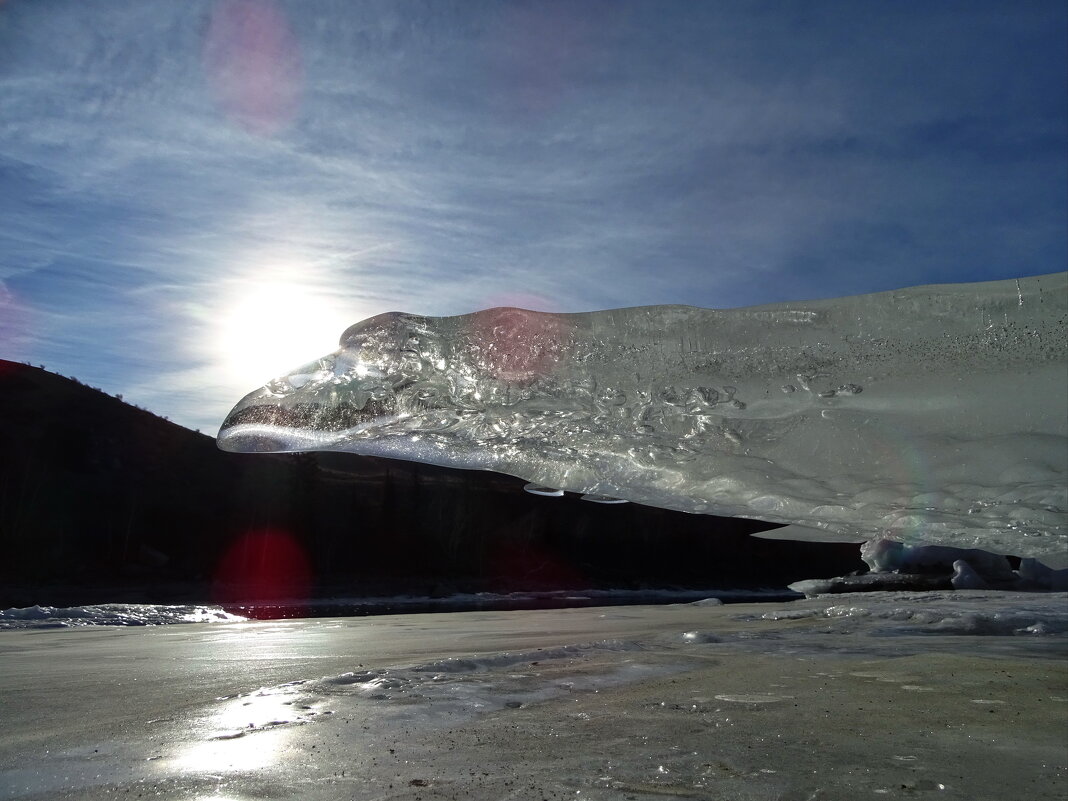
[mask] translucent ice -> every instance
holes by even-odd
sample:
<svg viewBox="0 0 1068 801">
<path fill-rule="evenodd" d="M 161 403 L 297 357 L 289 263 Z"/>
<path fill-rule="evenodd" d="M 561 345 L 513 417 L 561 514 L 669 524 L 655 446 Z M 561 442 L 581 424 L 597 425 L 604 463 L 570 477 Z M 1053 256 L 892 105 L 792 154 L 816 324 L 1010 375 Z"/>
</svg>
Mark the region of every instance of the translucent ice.
<svg viewBox="0 0 1068 801">
<path fill-rule="evenodd" d="M 861 557 L 872 572 L 898 571 L 908 573 L 954 572 L 958 562 L 964 560 L 969 568 L 985 579 L 995 582 L 1013 582 L 1018 578 L 1005 556 L 978 549 L 965 549 L 943 546 L 911 546 L 903 543 L 880 538 L 861 544 Z"/>
<path fill-rule="evenodd" d="M 1061 555 L 1068 547 L 1068 345 L 1068 273 L 996 282 L 922 287 L 846 298 L 724 310 L 676 306 L 643 307 L 577 314 L 547 314 L 505 307 L 442 319 L 390 312 L 354 325 L 342 335 L 340 349 L 252 392 L 227 417 L 218 435 L 219 447 L 233 451 L 335 450 L 507 473 L 543 487 L 697 513 L 748 517 L 815 528 L 853 541 L 879 535 L 1033 556 Z"/>
</svg>

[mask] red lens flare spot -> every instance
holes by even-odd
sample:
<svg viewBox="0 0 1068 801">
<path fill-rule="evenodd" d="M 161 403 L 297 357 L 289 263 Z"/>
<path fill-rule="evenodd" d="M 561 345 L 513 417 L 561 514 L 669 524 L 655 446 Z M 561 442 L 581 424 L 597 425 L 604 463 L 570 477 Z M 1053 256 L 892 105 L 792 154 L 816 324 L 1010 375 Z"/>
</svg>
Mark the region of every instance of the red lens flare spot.
<svg viewBox="0 0 1068 801">
<path fill-rule="evenodd" d="M 4 284 L 0 281 L 0 345 L 9 356 L 16 351 L 29 330 L 28 313 L 26 308 Z"/>
<path fill-rule="evenodd" d="M 472 362 L 496 379 L 519 384 L 527 384 L 555 370 L 563 361 L 571 326 L 561 316 L 515 308 L 496 308 L 476 313 L 473 317 L 468 331 Z"/>
<path fill-rule="evenodd" d="M 297 112 L 303 83 L 303 73 L 299 46 L 284 14 L 275 3 L 264 0 L 226 0 L 215 5 L 203 47 L 204 70 L 227 116 L 250 132 L 259 135 L 273 135 L 289 123 Z"/>
<path fill-rule="evenodd" d="M 590 585 L 577 566 L 570 563 L 547 547 L 533 543 L 501 543 L 489 553 L 490 572 L 493 577 L 494 589 L 498 592 L 507 593 L 525 590 L 552 591 L 584 589 Z"/>
<path fill-rule="evenodd" d="M 256 618 L 299 617 L 304 613 L 312 582 L 312 573 L 310 563 L 300 543 L 289 532 L 273 529 L 246 532 L 238 537 L 225 551 L 215 571 L 214 600 L 230 612 Z"/>
</svg>

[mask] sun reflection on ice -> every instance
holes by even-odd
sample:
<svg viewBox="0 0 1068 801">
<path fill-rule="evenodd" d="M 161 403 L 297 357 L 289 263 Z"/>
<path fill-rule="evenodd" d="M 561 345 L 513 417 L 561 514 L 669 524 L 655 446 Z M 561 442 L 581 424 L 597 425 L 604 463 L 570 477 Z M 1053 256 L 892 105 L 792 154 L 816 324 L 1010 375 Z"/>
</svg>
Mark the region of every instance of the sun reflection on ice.
<svg viewBox="0 0 1068 801">
<path fill-rule="evenodd" d="M 288 738 L 288 732 L 274 730 L 253 738 L 236 735 L 241 739 L 213 740 L 189 746 L 182 755 L 171 763 L 173 767 L 185 772 L 206 773 L 210 774 L 236 772 L 245 772 L 265 768 L 274 763 Z"/>
<path fill-rule="evenodd" d="M 252 771 L 272 766 L 290 743 L 294 728 L 318 713 L 311 705 L 303 703 L 294 689 L 304 682 L 294 682 L 277 688 L 266 688 L 247 694 L 221 699 L 220 707 L 210 716 L 201 721 L 199 741 L 184 747 L 176 757 L 168 762 L 168 768 L 188 773 L 217 774 Z"/>
</svg>

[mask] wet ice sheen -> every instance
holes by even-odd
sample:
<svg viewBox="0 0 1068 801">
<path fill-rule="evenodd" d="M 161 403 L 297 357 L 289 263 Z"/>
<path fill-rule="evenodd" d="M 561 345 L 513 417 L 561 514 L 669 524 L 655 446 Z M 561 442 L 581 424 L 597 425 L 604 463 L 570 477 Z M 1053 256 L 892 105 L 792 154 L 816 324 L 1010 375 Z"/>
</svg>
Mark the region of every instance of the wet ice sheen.
<svg viewBox="0 0 1068 801">
<path fill-rule="evenodd" d="M 542 495 L 561 488 L 599 500 L 618 499 L 690 512 L 738 516 L 809 526 L 853 540 L 882 535 L 1036 556 L 1064 553 L 1068 536 L 1068 386 L 1068 273 L 997 282 L 922 287 L 853 297 L 726 310 L 661 305 L 571 315 L 502 308 L 442 319 L 390 312 L 354 325 L 342 335 L 340 349 L 252 392 L 237 405 L 220 427 L 219 446 L 230 451 L 345 451 L 516 475 Z"/>
<path fill-rule="evenodd" d="M 1012 798 L 1022 779 L 1035 779 L 1026 796 L 1047 801 L 1064 798 L 1063 716 L 1067 689 L 1063 670 L 1067 596 L 998 592 L 878 593 L 811 599 L 781 607 L 680 605 L 586 610 L 307 621 L 271 627 L 249 624 L 123 631 L 123 644 L 160 642 L 123 666 L 123 700 L 79 740 L 66 737 L 69 697 L 40 695 L 31 717 L 52 733 L 43 742 L 0 739 L 0 797 L 33 800 L 106 797 L 331 799 L 434 798 L 514 799 L 568 797 L 646 801 L 666 797 L 845 801 L 875 795 L 903 799 L 929 792 L 960 801 Z M 174 704 L 164 718 L 143 714 L 162 687 L 147 682 L 167 664 L 191 679 L 219 657 L 231 664 L 237 692 Z M 85 631 L 6 632 L 12 664 L 31 646 L 54 675 L 56 658 L 77 641 L 80 653 L 107 651 L 114 635 Z M 305 650 L 309 659 L 291 661 L 288 680 L 253 689 L 266 653 L 290 659 Z M 327 643 L 331 653 L 351 654 L 348 671 L 317 678 Z M 456 646 L 478 632 L 472 643 L 496 642 L 497 650 L 467 652 Z M 986 620 L 946 638 L 943 621 Z M 259 649 L 241 648 L 245 629 Z"/>
</svg>

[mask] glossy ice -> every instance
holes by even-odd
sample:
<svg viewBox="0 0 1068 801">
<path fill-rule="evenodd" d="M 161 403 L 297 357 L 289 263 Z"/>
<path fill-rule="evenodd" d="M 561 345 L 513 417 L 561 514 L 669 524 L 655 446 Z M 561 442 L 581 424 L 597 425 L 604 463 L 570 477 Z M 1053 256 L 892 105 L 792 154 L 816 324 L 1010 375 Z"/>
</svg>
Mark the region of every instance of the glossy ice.
<svg viewBox="0 0 1068 801">
<path fill-rule="evenodd" d="M 140 797 L 174 801 L 473 799 L 479 801 L 562 799 L 661 801 L 665 798 L 730 799 L 734 801 L 896 799 L 1064 801 L 1068 785 L 1064 725 L 1068 699 L 1065 643 L 1067 596 L 974 592 L 837 595 L 788 604 L 694 605 L 419 615 L 125 628 L 104 626 L 48 631 L 0 631 L 0 799 L 55 801 Z"/>
<path fill-rule="evenodd" d="M 852 297 L 725 310 L 677 306 L 642 307 L 577 314 L 547 314 L 506 307 L 442 319 L 392 312 L 355 324 L 342 335 L 341 348 L 245 396 L 223 423 L 217 441 L 230 451 L 336 450 L 508 473 L 542 486 L 690 512 L 744 517 L 809 526 L 851 539 L 882 535 L 1034 556 L 1062 554 L 1068 546 L 1068 273 L 987 283 L 930 286 Z"/>
</svg>

